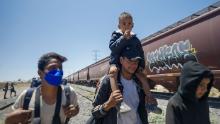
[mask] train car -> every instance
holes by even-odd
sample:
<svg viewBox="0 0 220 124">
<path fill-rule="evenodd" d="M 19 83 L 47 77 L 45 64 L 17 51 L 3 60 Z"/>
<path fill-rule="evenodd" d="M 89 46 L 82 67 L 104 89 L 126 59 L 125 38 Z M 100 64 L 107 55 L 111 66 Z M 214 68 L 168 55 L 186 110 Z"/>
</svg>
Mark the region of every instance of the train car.
<svg viewBox="0 0 220 124">
<path fill-rule="evenodd" d="M 107 73 L 109 69 L 109 57 L 107 57 L 89 66 L 89 83 L 88 81 L 89 85 L 90 85 L 95 87 L 97 82 L 99 81 L 100 77 L 104 76 L 106 73 L 107 75 Z"/>
<path fill-rule="evenodd" d="M 73 83 L 76 83 L 79 79 L 79 72 L 78 71 L 72 74 L 73 76 Z"/>
<path fill-rule="evenodd" d="M 169 89 L 176 90 L 178 84 L 178 80 L 180 75 L 180 71 L 183 65 L 187 61 L 192 60 L 197 61 L 203 64 L 212 70 L 215 76 L 216 82 L 215 87 L 220 89 L 220 48 L 219 50 L 220 43 L 219 38 L 220 40 L 220 12 L 219 1 L 218 3 L 202 10 L 162 30 L 142 40 L 142 44 L 145 54 L 145 56 L 148 78 L 157 83 L 161 84 Z"/>
<path fill-rule="evenodd" d="M 80 70 L 78 76 L 78 83 L 81 84 L 89 86 L 88 81 L 89 83 L 89 67 L 90 66 L 86 67 Z"/>
<path fill-rule="evenodd" d="M 79 79 L 79 71 L 76 72 L 71 74 L 64 78 L 69 82 L 67 83 L 78 83 Z"/>
<path fill-rule="evenodd" d="M 90 80 L 97 80 L 105 74 L 107 74 L 109 67 L 109 57 L 107 57 L 89 66 L 89 76 Z"/>
<path fill-rule="evenodd" d="M 68 75 L 65 79 L 68 81 L 66 82 L 71 82 L 71 76 L 73 75 Z"/>
<path fill-rule="evenodd" d="M 72 73 L 69 78 L 69 83 L 73 83 L 74 80 L 73 75 Z"/>
<path fill-rule="evenodd" d="M 215 87 L 220 91 L 220 48 L 219 50 L 220 42 L 220 2 L 218 2 L 208 7 L 165 28 L 141 40 L 145 55 L 146 65 L 145 71 L 149 81 L 155 84 L 161 84 L 169 90 L 175 92 L 179 83 L 180 72 L 184 63 L 191 60 L 200 62 L 212 70 L 215 76 Z M 109 57 L 107 57 L 79 71 L 79 80 L 97 80 L 103 76 L 107 72 Z"/>
</svg>

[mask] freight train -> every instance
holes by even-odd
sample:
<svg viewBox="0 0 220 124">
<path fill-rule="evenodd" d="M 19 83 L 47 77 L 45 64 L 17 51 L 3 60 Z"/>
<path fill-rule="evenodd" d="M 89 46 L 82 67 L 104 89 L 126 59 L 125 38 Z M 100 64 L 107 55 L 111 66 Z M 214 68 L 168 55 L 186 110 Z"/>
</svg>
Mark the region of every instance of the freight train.
<svg viewBox="0 0 220 124">
<path fill-rule="evenodd" d="M 142 46 L 144 50 L 145 55 L 146 67 L 145 72 L 151 84 L 159 84 L 171 91 L 176 91 L 179 83 L 179 78 L 181 69 L 184 63 L 191 60 L 197 61 L 203 64 L 212 70 L 215 76 L 215 83 L 214 87 L 220 90 L 220 2 L 216 2 L 218 3 L 213 4 L 165 28 L 141 40 Z M 68 81 L 74 83 L 79 83 L 90 86 L 95 85 L 99 78 L 108 73 L 109 65 L 109 56 L 80 70 L 75 72 L 67 77 Z"/>
</svg>

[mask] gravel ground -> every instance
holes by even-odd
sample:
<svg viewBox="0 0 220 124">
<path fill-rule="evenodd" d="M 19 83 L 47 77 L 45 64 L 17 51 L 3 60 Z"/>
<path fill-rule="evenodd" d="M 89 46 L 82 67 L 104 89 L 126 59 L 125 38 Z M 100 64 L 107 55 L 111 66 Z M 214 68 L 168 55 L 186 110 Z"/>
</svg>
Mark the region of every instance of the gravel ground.
<svg viewBox="0 0 220 124">
<path fill-rule="evenodd" d="M 70 120 L 69 124 L 85 124 L 86 122 L 89 118 L 91 114 L 92 104 L 91 105 L 94 95 L 94 88 L 87 87 L 83 86 L 75 85 L 71 85 L 77 93 L 78 101 L 80 107 L 80 111 L 78 115 L 70 119 Z M 83 89 L 87 90 L 85 91 L 81 90 Z"/>
<path fill-rule="evenodd" d="M 78 94 L 79 100 L 79 102 L 81 101 L 80 99 L 82 99 L 82 102 L 80 106 L 81 108 L 80 112 L 77 116 L 72 118 L 71 123 L 73 124 L 74 122 L 74 120 L 76 124 L 84 124 L 86 121 L 83 119 L 88 119 L 91 112 L 90 112 L 92 107 L 91 103 L 92 102 L 87 99 L 79 95 Z M 165 124 L 165 120 L 166 108 L 168 101 L 163 99 L 157 99 L 158 103 L 158 106 L 163 110 L 162 114 L 159 114 L 149 113 L 148 117 L 149 119 L 149 123 L 152 124 Z M 212 108 L 210 108 L 210 112 L 211 124 L 219 124 L 220 120 L 220 109 Z M 94 92 L 94 88 L 88 87 L 77 85 L 72 85 L 76 92 L 80 92 L 81 94 L 85 94 L 82 92 L 86 92 L 86 91 L 82 91 L 82 89 L 86 89 L 87 90 L 88 97 L 88 99 L 89 97 L 92 101 L 94 94 L 90 93 L 88 93 L 88 91 L 90 91 Z M 75 119 L 76 121 L 77 119 L 77 123 L 76 122 Z M 78 118 L 79 117 L 81 118 Z"/>
<path fill-rule="evenodd" d="M 16 94 L 18 95 L 25 89 L 30 86 L 30 84 L 24 83 L 21 84 L 20 82 L 19 84 L 15 84 L 14 86 L 17 93 Z M 1 88 L 0 93 L 0 100 L 3 100 L 4 96 L 4 92 Z M 6 96 L 9 100 L 10 98 L 10 90 L 8 90 Z M 12 93 L 12 97 L 14 97 L 14 93 Z"/>
<path fill-rule="evenodd" d="M 78 85 L 71 85 L 75 90 L 77 93 L 78 100 L 80 108 L 80 111 L 78 115 L 70 119 L 70 120 L 69 124 L 85 124 L 91 114 L 92 104 L 91 104 L 94 97 L 94 93 L 95 89 L 91 87 L 87 87 Z M 158 106 L 163 109 L 163 113 L 159 115 L 158 114 L 150 113 L 149 114 L 149 120 L 150 124 L 164 124 L 165 118 L 165 113 L 166 107 L 168 100 L 158 99 Z M 212 124 L 219 124 L 220 120 L 220 109 L 212 108 L 210 108 L 210 116 Z M 3 124 L 5 116 L 5 114 L 11 112 L 11 107 L 9 107 L 3 110 L 0 110 L 0 124 Z M 28 84 L 24 85 L 15 85 L 17 86 L 16 89 L 18 92 L 19 93 L 25 89 L 30 85 Z M 2 94 L 2 92 L 0 92 L 0 97 Z"/>
<path fill-rule="evenodd" d="M 85 124 L 89 117 L 90 117 L 91 113 L 91 107 L 92 109 L 91 101 L 89 101 L 89 100 L 85 98 L 80 95 L 78 95 L 78 100 L 80 104 L 79 103 L 80 109 L 80 111 L 78 115 L 70 119 L 70 120 L 69 124 Z"/>
<path fill-rule="evenodd" d="M 24 84 L 19 84 L 15 85 L 15 89 L 17 92 L 17 96 L 15 97 L 10 98 L 9 95 L 10 97 L 10 93 L 8 90 L 7 94 L 7 98 L 9 98 L 5 100 L 4 98 L 3 100 L 4 92 L 2 91 L 0 91 L 0 106 L 4 106 L 2 105 L 7 104 L 7 102 L 11 100 L 15 100 L 20 93 L 24 90 L 28 88 L 30 85 L 31 84 L 22 83 Z M 5 114 L 10 113 L 12 111 L 11 106 L 8 107 L 3 110 L 0 110 L 0 124 L 4 124 L 5 116 Z"/>
<path fill-rule="evenodd" d="M 166 108 L 168 102 L 167 100 L 157 99 L 158 103 L 158 106 L 163 110 L 162 114 L 158 115 L 159 114 L 150 113 L 149 116 L 149 120 L 150 124 L 165 124 L 165 120 Z M 220 124 L 220 109 L 212 108 L 210 108 L 210 116 L 211 124 Z"/>
<path fill-rule="evenodd" d="M 158 103 L 158 107 L 162 109 L 162 114 L 159 114 L 149 113 L 148 118 L 150 124 L 165 124 L 165 115 L 166 111 L 165 113 L 166 107 L 166 106 L 168 102 L 167 100 L 157 99 Z"/>
</svg>

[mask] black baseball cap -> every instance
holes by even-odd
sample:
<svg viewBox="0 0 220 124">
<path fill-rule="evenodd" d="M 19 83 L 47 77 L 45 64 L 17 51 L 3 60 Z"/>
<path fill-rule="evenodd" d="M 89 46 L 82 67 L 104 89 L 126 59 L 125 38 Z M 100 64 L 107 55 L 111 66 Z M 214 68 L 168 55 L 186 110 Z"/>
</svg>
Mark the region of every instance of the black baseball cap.
<svg viewBox="0 0 220 124">
<path fill-rule="evenodd" d="M 122 50 L 121 55 L 123 57 L 125 57 L 131 60 L 138 60 L 142 59 L 139 52 L 136 48 L 129 46 L 126 47 Z"/>
</svg>

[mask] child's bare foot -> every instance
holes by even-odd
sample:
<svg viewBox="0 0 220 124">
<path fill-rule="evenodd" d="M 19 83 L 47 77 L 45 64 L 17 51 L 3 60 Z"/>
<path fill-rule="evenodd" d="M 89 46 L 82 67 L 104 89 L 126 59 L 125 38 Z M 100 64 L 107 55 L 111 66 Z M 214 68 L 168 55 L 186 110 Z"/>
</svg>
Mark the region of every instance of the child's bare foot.
<svg viewBox="0 0 220 124">
<path fill-rule="evenodd" d="M 109 74 L 116 74 L 118 72 L 118 68 L 114 65 L 111 65 L 110 67 Z"/>
</svg>

